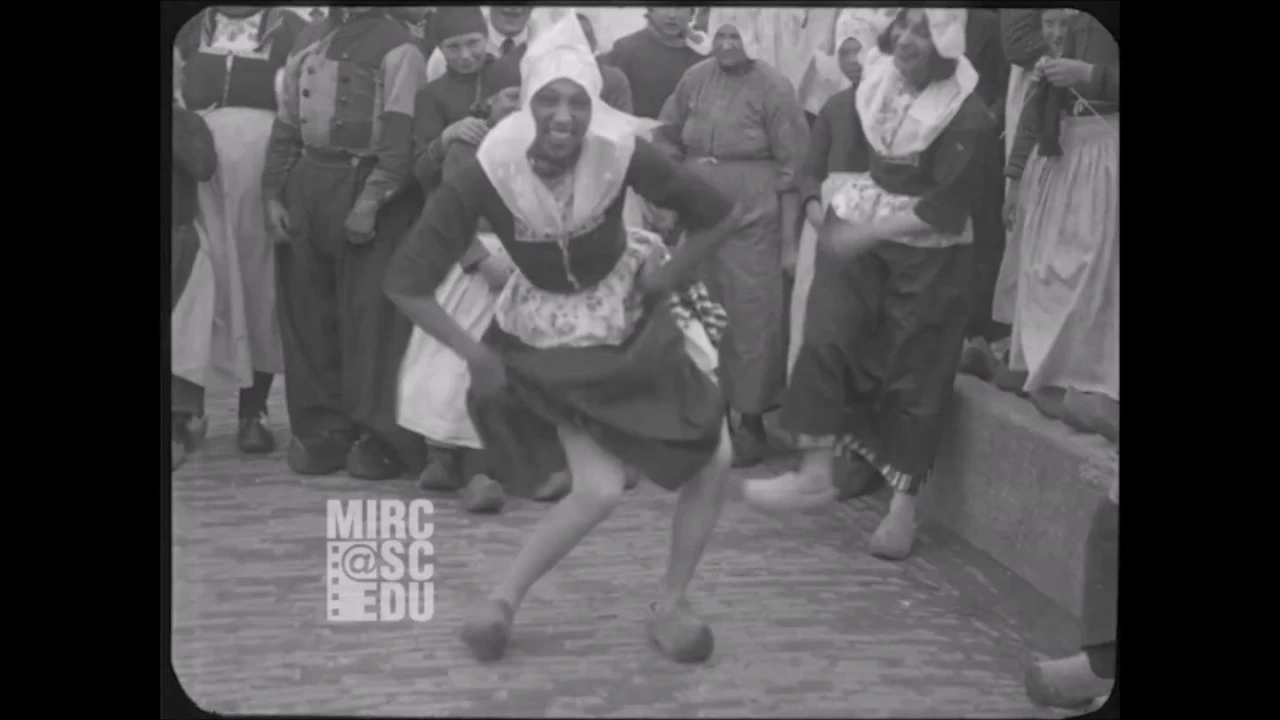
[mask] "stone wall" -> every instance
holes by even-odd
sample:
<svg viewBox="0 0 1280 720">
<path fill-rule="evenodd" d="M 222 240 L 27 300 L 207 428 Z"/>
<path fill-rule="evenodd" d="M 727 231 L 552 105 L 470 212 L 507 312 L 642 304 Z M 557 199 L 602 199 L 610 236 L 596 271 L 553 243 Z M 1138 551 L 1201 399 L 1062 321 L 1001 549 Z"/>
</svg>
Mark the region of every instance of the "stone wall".
<svg viewBox="0 0 1280 720">
<path fill-rule="evenodd" d="M 954 405 L 932 479 L 921 496 L 922 508 L 927 515 L 1010 569 L 1073 614 L 1080 615 L 1084 543 L 1097 502 L 1106 497 L 1119 468 L 1118 450 L 1100 437 L 1078 433 L 1063 424 L 1043 416 L 1028 402 L 968 376 L 957 380 Z"/>
</svg>

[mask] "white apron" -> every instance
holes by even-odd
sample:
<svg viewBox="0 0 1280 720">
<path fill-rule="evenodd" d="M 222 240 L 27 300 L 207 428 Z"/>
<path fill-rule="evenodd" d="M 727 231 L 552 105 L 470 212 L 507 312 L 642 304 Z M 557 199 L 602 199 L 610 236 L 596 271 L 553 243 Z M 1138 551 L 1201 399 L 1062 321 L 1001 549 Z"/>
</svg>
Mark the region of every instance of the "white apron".
<svg viewBox="0 0 1280 720">
<path fill-rule="evenodd" d="M 470 381 L 468 365 L 464 359 L 446 345 L 415 326 L 401 366 L 398 386 L 397 421 L 400 426 L 424 436 L 428 441 L 445 446 L 479 449 L 483 447 L 467 411 L 466 396 Z M 481 275 L 466 273 L 456 264 L 436 292 L 436 301 L 465 329 L 478 340 L 492 321 L 496 294 Z M 490 254 L 505 256 L 506 252 L 497 236 L 490 233 L 479 233 L 478 237 Z"/>
<path fill-rule="evenodd" d="M 274 245 L 265 228 L 265 214 L 261 197 L 261 180 L 274 114 L 253 108 L 220 108 L 201 113 L 209 127 L 215 144 L 219 166 L 213 179 L 198 186 L 196 229 L 201 243 L 191 277 L 171 315 L 172 349 L 172 373 L 206 389 L 251 387 L 254 371 L 283 374 L 283 354 L 276 314 Z"/>
</svg>

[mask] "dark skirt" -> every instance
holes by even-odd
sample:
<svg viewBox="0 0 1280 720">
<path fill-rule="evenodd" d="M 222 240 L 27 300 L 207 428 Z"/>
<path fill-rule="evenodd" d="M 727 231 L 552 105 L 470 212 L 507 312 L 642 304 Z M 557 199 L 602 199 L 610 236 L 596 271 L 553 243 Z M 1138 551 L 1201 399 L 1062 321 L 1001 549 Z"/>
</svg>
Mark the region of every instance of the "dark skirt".
<svg viewBox="0 0 1280 720">
<path fill-rule="evenodd" d="M 710 377 L 700 371 L 685 350 L 684 337 L 665 304 L 648 312 L 627 342 L 620 346 L 536 349 L 492 325 L 483 340 L 500 354 L 506 365 L 508 385 L 499 395 L 483 398 L 468 394 L 468 409 L 488 455 L 489 468 L 510 493 L 528 496 L 552 473 L 567 467 L 556 425 L 568 425 L 586 432 L 603 448 L 668 491 L 677 489 L 707 465 L 717 450 L 726 409 L 721 392 Z"/>
<path fill-rule="evenodd" d="M 787 431 L 814 436 L 842 436 L 841 450 L 859 454 L 882 472 L 896 490 L 913 494 L 918 491 L 932 465 L 938 443 L 943 414 L 952 391 L 969 313 L 973 251 L 970 245 L 922 249 L 888 241 L 851 260 L 834 257 L 819 247 L 805 318 L 804 344 L 798 353 L 780 422 Z"/>
</svg>

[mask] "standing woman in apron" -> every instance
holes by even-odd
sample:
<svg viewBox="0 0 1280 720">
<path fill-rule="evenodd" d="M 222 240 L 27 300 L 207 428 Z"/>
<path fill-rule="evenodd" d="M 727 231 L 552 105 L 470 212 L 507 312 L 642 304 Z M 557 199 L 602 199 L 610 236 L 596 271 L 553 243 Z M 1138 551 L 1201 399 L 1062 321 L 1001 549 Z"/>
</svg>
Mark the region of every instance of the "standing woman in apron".
<svg viewBox="0 0 1280 720">
<path fill-rule="evenodd" d="M 660 113 L 662 145 L 673 156 L 682 158 L 685 166 L 740 203 L 763 211 L 758 222 L 737 232 L 701 270 L 712 299 L 726 309 L 730 325 L 720 353 L 720 382 L 738 421 L 734 433 L 734 466 L 756 465 L 764 459 L 768 444 L 762 416 L 779 402 L 786 382 L 786 343 L 783 317 L 786 306 L 782 261 L 785 248 L 796 246 L 799 227 L 799 176 L 810 134 L 792 83 L 759 56 L 757 10 L 714 7 L 711 12 L 713 56 L 688 69 Z"/>
<path fill-rule="evenodd" d="M 187 108 L 201 114 L 213 134 L 219 163 L 214 178 L 200 186 L 198 197 L 202 252 L 174 312 L 173 353 L 174 390 L 198 398 L 187 425 L 189 450 L 198 444 L 208 425 L 203 410 L 203 394 L 208 387 L 240 387 L 238 446 L 244 453 L 267 453 L 275 448 L 275 440 L 265 424 L 268 396 L 274 375 L 283 372 L 282 350 L 276 313 L 274 242 L 267 233 L 261 193 L 261 179 L 276 106 L 276 78 L 304 22 L 291 10 L 217 5 L 194 17 L 179 33 L 174 45 L 184 61 L 182 97 Z"/>
<path fill-rule="evenodd" d="M 1045 415 L 1061 420 L 1081 431 L 1098 433 L 1114 443 L 1119 441 L 1119 174 L 1119 45 L 1106 27 L 1088 13 L 1065 9 L 1043 10 L 1042 23 L 1049 45 L 1062 47 L 1060 56 L 1044 59 L 1036 66 L 1036 88 L 1024 109 L 1006 172 L 1017 188 L 1017 200 L 1007 208 L 1018 238 L 1017 295 L 1009 367 L 1023 377 L 1022 389 Z"/>
</svg>

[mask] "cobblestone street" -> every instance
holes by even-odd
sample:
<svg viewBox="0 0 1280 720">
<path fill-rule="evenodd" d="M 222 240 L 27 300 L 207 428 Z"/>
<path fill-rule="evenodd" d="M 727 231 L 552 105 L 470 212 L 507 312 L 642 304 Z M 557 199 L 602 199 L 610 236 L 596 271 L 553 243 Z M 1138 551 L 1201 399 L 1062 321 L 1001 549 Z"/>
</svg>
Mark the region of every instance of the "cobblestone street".
<svg viewBox="0 0 1280 720">
<path fill-rule="evenodd" d="M 484 596 L 547 506 L 515 500 L 501 516 L 477 517 L 462 513 L 451 498 L 435 498 L 435 619 L 423 624 L 334 624 L 325 620 L 326 500 L 421 496 L 412 480 L 370 484 L 344 477 L 302 478 L 288 471 L 283 450 L 288 439 L 280 382 L 271 401 L 271 426 L 280 449 L 268 457 L 241 458 L 234 445 L 235 397 L 210 397 L 210 438 L 173 477 L 173 667 L 187 693 L 202 709 L 221 713 L 713 717 L 1066 717 L 1031 705 L 1022 691 L 1023 669 L 1037 655 L 1065 653 L 1076 640 L 1073 624 L 1063 611 L 986 556 L 926 522 L 915 556 L 900 565 L 870 558 L 865 547 L 883 508 L 883 497 L 796 518 L 764 516 L 735 501 L 727 508 L 692 589 L 693 606 L 715 631 L 716 653 L 705 667 L 680 666 L 659 656 L 647 644 L 643 621 L 647 602 L 656 597 L 668 553 L 673 496 L 647 483 L 628 494 L 619 510 L 533 590 L 517 618 L 512 646 L 505 662 L 484 667 L 471 660 L 456 635 L 470 603 Z"/>
</svg>

